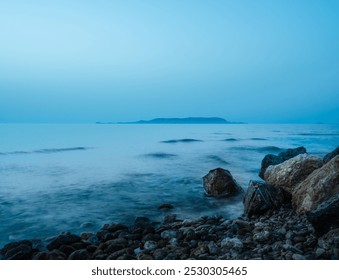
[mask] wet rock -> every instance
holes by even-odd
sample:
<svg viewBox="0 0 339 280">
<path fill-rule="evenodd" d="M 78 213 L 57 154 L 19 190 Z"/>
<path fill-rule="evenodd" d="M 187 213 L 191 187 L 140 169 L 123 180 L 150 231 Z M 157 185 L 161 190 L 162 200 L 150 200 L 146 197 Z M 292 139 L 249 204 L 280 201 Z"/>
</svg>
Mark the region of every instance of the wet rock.
<svg viewBox="0 0 339 280">
<path fill-rule="evenodd" d="M 317 208 L 307 213 L 307 218 L 312 224 L 318 234 L 321 235 L 327 232 L 332 228 L 339 228 L 339 192 L 336 195 L 318 205 Z"/>
<path fill-rule="evenodd" d="M 177 219 L 177 215 L 175 214 L 171 214 L 173 215 L 167 215 L 165 216 L 163 221 L 165 222 L 163 223 L 172 223 L 176 221 Z"/>
<path fill-rule="evenodd" d="M 244 211 L 247 215 L 251 216 L 255 214 L 260 214 L 264 213 L 268 210 L 272 209 L 277 208 L 281 205 L 284 200 L 284 196 L 280 188 L 275 187 L 266 183 L 257 181 L 250 181 L 249 186 L 246 193 L 243 201 L 244 205 Z"/>
<path fill-rule="evenodd" d="M 292 194 L 292 205 L 295 210 L 298 214 L 305 213 L 317 208 L 321 203 L 329 199 L 339 193 L 339 155 L 332 159 L 327 163 L 320 168 L 316 170 L 310 175 L 306 179 L 296 186 L 294 191 Z"/>
<path fill-rule="evenodd" d="M 338 155 L 339 155 L 339 146 L 337 147 L 332 151 L 326 155 L 324 156 L 323 161 L 325 163 L 329 162 L 331 159 Z"/>
<path fill-rule="evenodd" d="M 135 222 L 134 221 L 135 226 L 142 226 L 149 225 L 151 222 L 149 218 L 145 217 L 136 217 Z"/>
<path fill-rule="evenodd" d="M 162 210 L 167 211 L 172 209 L 175 207 L 171 204 L 170 204 L 164 203 L 166 204 L 161 204 L 158 208 L 158 210 Z"/>
<path fill-rule="evenodd" d="M 106 242 L 105 245 L 107 246 L 105 250 L 103 251 L 106 253 L 110 253 L 110 254 L 125 248 L 127 246 L 128 242 L 126 239 L 122 238 L 116 238 L 118 239 L 111 240 Z"/>
<path fill-rule="evenodd" d="M 303 255 L 299 254 L 293 254 L 292 257 L 293 260 L 305 260 L 306 259 Z"/>
<path fill-rule="evenodd" d="M 220 251 L 220 248 L 214 243 L 216 242 L 210 241 L 207 246 L 208 248 L 209 254 L 213 255 L 217 255 Z"/>
<path fill-rule="evenodd" d="M 81 239 L 79 236 L 72 234 L 61 234 L 55 238 L 47 245 L 47 249 L 51 251 L 52 250 L 60 248 L 63 245 L 70 245 L 73 243 L 75 243 L 81 241 Z"/>
<path fill-rule="evenodd" d="M 9 260 L 28 260 L 32 258 L 33 251 L 32 246 L 32 242 L 27 240 L 22 241 L 14 242 L 13 242 L 6 245 L 5 246 L 0 252 L 4 255 L 4 259 Z"/>
<path fill-rule="evenodd" d="M 177 237 L 177 231 L 173 230 L 166 230 L 161 233 L 161 238 L 168 240 L 172 239 L 173 238 Z"/>
<path fill-rule="evenodd" d="M 221 247 L 224 248 L 232 248 L 239 249 L 243 248 L 243 244 L 240 239 L 236 237 L 232 238 L 227 237 L 221 241 Z"/>
<path fill-rule="evenodd" d="M 281 163 L 300 154 L 302 154 L 306 153 L 306 149 L 303 147 L 299 147 L 292 149 L 288 149 L 282 152 L 277 155 L 269 154 L 264 157 L 261 163 L 261 168 L 259 174 L 259 175 L 263 180 L 264 178 L 264 174 L 267 168 L 268 167 L 272 165 L 276 165 Z"/>
<path fill-rule="evenodd" d="M 258 242 L 261 243 L 267 242 L 270 238 L 271 235 L 269 231 L 264 231 L 257 233 L 253 235 L 253 240 Z"/>
<path fill-rule="evenodd" d="M 86 249 L 79 249 L 81 250 L 77 250 L 72 253 L 71 254 L 68 258 L 68 260 L 89 260 L 91 257 L 89 253 Z"/>
<path fill-rule="evenodd" d="M 153 241 L 146 241 L 144 244 L 144 249 L 152 251 L 156 249 L 158 247 L 157 242 Z"/>
<path fill-rule="evenodd" d="M 275 186 L 280 187 L 289 193 L 292 193 L 296 185 L 301 182 L 305 179 L 315 170 L 319 168 L 323 165 L 322 159 L 317 157 L 306 154 L 300 154 L 280 164 L 268 167 L 264 174 L 264 179 L 269 183 Z"/>
<path fill-rule="evenodd" d="M 217 168 L 217 169 L 212 170 L 211 169 L 207 175 L 203 177 L 203 184 L 206 194 L 212 196 L 220 197 L 225 196 L 229 196 L 237 194 L 242 191 L 242 189 L 238 183 L 237 183 L 229 171 L 221 168 Z"/>
<path fill-rule="evenodd" d="M 103 228 L 103 230 L 106 230 L 111 233 L 115 233 L 117 231 L 128 231 L 128 227 L 122 224 L 105 224 Z"/>
<path fill-rule="evenodd" d="M 36 253 L 33 257 L 33 260 L 63 260 L 67 259 L 67 256 L 63 253 L 60 251 L 55 249 L 55 250 L 45 252 L 40 252 Z"/>
</svg>

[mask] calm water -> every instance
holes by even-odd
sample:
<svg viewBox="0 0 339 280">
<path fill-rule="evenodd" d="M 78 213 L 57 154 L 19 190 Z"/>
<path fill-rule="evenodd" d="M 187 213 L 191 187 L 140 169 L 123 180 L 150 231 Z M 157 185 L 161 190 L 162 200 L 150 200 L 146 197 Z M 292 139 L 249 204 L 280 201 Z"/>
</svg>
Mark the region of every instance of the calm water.
<svg viewBox="0 0 339 280">
<path fill-rule="evenodd" d="M 233 218 L 241 214 L 242 210 L 241 197 L 229 199 L 217 199 L 205 197 L 201 179 L 211 168 L 222 167 L 228 169 L 245 189 L 250 179 L 257 179 L 261 161 L 265 154 L 270 153 L 278 154 L 283 149 L 304 145 L 309 153 L 322 156 L 336 147 L 339 143 L 339 126 L 329 125 L 128 125 L 11 125 L 1 124 L 0 131 L 0 246 L 12 240 L 28 238 L 44 238 L 65 231 L 77 233 L 98 230 L 104 223 L 113 222 L 131 223 L 138 216 L 147 216 L 154 220 L 161 220 L 164 214 L 156 208 L 163 203 L 170 203 L 174 205 L 173 213 L 177 213 L 179 218 L 188 218 L 215 214 Z"/>
</svg>

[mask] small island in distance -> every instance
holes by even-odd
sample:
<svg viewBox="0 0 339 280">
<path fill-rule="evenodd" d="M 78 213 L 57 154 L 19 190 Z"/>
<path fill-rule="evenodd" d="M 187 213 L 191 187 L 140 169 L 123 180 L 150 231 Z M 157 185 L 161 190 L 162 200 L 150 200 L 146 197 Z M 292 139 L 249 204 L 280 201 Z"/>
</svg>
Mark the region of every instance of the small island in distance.
<svg viewBox="0 0 339 280">
<path fill-rule="evenodd" d="M 186 118 L 157 118 L 150 120 L 142 120 L 130 122 L 96 122 L 96 124 L 244 124 L 241 122 L 231 122 L 219 117 L 188 117 Z"/>
</svg>

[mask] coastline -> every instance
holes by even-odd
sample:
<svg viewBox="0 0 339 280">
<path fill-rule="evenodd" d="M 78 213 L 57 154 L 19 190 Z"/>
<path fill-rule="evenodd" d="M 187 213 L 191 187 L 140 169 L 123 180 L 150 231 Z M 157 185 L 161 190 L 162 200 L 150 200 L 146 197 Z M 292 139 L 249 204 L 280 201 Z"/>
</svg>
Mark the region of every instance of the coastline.
<svg viewBox="0 0 339 280">
<path fill-rule="evenodd" d="M 339 234 L 337 209 L 338 205 L 338 171 L 339 157 L 337 148 L 322 159 L 307 155 L 304 147 L 282 151 L 278 156 L 266 155 L 262 162 L 262 171 L 265 182 L 251 182 L 249 187 L 244 197 L 244 214 L 236 219 L 229 220 L 213 216 L 190 220 L 178 220 L 172 209 L 173 205 L 162 205 L 159 210 L 169 212 L 161 224 L 156 224 L 146 217 L 138 217 L 135 221 L 134 225 L 129 227 L 122 224 L 106 224 L 98 231 L 94 233 L 89 232 L 78 235 L 67 232 L 44 241 L 38 240 L 26 240 L 9 243 L 0 250 L 0 259 L 13 260 L 17 259 L 24 260 L 30 259 L 39 260 L 130 260 L 181 260 L 188 259 L 209 260 L 220 259 L 227 260 L 244 259 L 267 260 L 294 260 L 339 259 Z M 313 185 L 315 190 L 320 176 L 320 180 L 327 180 L 329 190 L 328 196 L 317 202 L 308 212 L 299 207 L 305 202 L 298 202 L 300 190 L 305 183 Z M 255 196 L 253 190 L 267 191 L 270 201 L 265 201 L 264 196 Z M 273 186 L 268 184 L 276 179 L 281 178 Z M 286 179 L 294 184 L 289 185 L 285 181 L 279 186 Z M 280 196 L 276 194 L 278 190 L 284 195 Z M 283 172 L 284 178 L 280 176 L 279 172 Z M 286 175 L 287 169 L 291 173 Z M 221 181 L 224 186 L 226 181 Z M 296 189 L 291 191 L 291 187 Z"/>
</svg>

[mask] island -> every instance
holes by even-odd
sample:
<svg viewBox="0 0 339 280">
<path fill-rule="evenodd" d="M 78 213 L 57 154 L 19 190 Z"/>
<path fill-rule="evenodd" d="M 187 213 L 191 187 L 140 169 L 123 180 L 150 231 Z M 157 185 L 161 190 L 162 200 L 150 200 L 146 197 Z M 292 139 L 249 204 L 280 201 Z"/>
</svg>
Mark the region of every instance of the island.
<svg viewBox="0 0 339 280">
<path fill-rule="evenodd" d="M 241 122 L 231 122 L 219 117 L 188 117 L 186 118 L 157 118 L 150 120 L 142 120 L 130 122 L 117 122 L 116 124 L 241 124 Z M 97 124 L 114 124 L 113 122 L 97 122 Z"/>
</svg>

